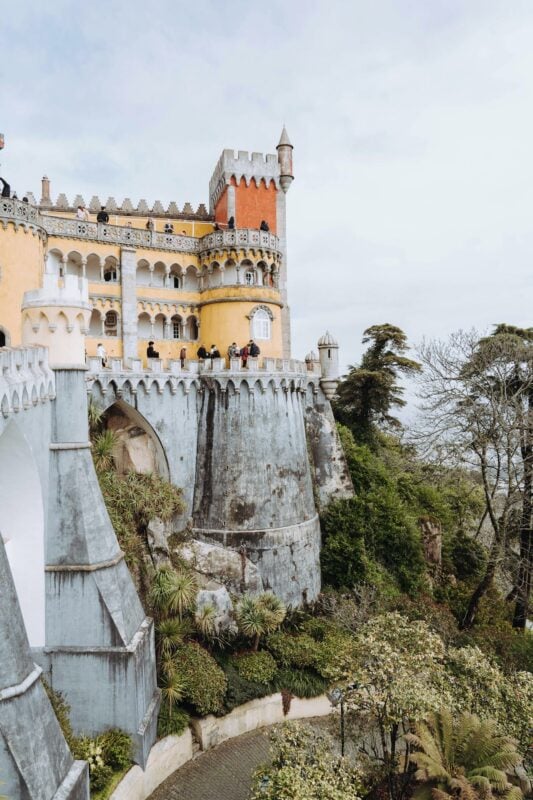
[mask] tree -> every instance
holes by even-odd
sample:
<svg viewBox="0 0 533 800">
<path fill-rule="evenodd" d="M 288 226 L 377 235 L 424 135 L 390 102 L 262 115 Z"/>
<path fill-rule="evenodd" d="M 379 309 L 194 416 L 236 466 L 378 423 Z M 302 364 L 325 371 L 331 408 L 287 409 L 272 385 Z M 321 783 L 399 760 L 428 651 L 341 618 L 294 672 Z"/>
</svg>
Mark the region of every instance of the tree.
<svg viewBox="0 0 533 800">
<path fill-rule="evenodd" d="M 409 780 L 408 749 L 400 748 L 400 740 L 410 729 L 412 723 L 421 720 L 431 711 L 451 702 L 451 696 L 446 684 L 444 666 L 445 647 L 440 637 L 431 631 L 426 623 L 421 621 L 410 621 L 398 613 L 387 613 L 375 617 L 362 626 L 354 641 L 354 648 L 343 657 L 332 658 L 337 673 L 331 676 L 345 687 L 346 706 L 365 733 L 361 748 L 364 753 L 383 765 L 390 797 L 395 800 L 403 796 Z"/>
<path fill-rule="evenodd" d="M 271 765 L 259 768 L 254 777 L 251 800 L 331 800 L 359 800 L 363 793 L 361 775 L 346 759 L 340 758 L 334 754 L 331 743 L 328 738 L 299 723 L 290 722 L 274 730 L 271 735 L 271 746 L 272 760 Z"/>
<path fill-rule="evenodd" d="M 406 734 L 406 741 L 417 750 L 410 753 L 409 759 L 417 766 L 415 777 L 420 784 L 413 794 L 414 800 L 473 800 L 480 798 L 502 797 L 506 800 L 519 800 L 522 796 L 521 790 L 510 783 L 506 773 L 521 762 L 521 758 L 512 739 L 499 733 L 495 720 L 481 720 L 475 715 L 463 714 L 455 720 L 449 710 L 443 709 L 430 715 L 427 722 L 417 722 L 414 733 Z"/>
<path fill-rule="evenodd" d="M 403 388 L 397 384 L 400 375 L 408 376 L 420 370 L 420 364 L 402 355 L 408 350 L 407 337 L 401 329 L 388 323 L 379 325 L 375 325 L 365 330 L 362 342 L 370 344 L 361 361 L 359 366 L 350 366 L 348 375 L 340 382 L 334 404 L 334 410 L 339 420 L 351 428 L 357 439 L 370 442 L 374 440 L 375 426 L 384 425 L 395 428 L 400 427 L 400 421 L 390 413 L 393 409 L 402 407 L 406 404 L 402 397 Z"/>
<path fill-rule="evenodd" d="M 253 650 L 257 651 L 261 637 L 273 632 L 281 625 L 286 614 L 286 609 L 282 601 L 273 594 L 268 592 L 258 596 L 245 596 L 238 605 L 236 613 L 238 628 L 243 635 L 253 640 Z"/>
<path fill-rule="evenodd" d="M 520 561 L 517 580 L 521 601 L 526 607 L 531 579 L 531 476 L 533 461 L 533 437 L 530 431 L 533 421 L 529 405 L 533 392 L 533 342 L 525 346 L 519 336 L 500 330 L 497 335 L 480 338 L 476 331 L 455 333 L 448 342 L 431 342 L 423 344 L 420 353 L 425 372 L 420 379 L 426 426 L 419 441 L 425 442 L 433 456 L 447 463 L 477 469 L 483 486 L 485 509 L 482 521 L 486 517 L 492 530 L 492 538 L 485 570 L 471 597 L 462 624 L 467 629 L 474 623 L 480 601 L 492 585 L 497 572 L 504 567 L 510 556 L 515 536 L 522 531 L 524 557 Z"/>
</svg>

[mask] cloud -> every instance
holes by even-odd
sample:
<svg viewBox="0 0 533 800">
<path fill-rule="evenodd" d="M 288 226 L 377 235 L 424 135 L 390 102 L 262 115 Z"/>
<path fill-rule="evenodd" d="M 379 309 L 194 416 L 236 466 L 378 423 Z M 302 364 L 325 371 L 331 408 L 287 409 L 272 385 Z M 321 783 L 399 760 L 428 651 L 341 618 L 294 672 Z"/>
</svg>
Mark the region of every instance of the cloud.
<svg viewBox="0 0 533 800">
<path fill-rule="evenodd" d="M 522 322 L 530 319 L 533 107 L 533 8 L 528 0 L 437 0 L 275 1 L 267 5 L 241 0 L 143 3 L 95 0 L 85 5 L 59 0 L 45 5 L 31 0 L 2 8 L 0 80 L 6 145 L 1 166 L 19 192 L 31 189 L 38 195 L 41 175 L 51 176 L 53 193 L 184 202 L 207 202 L 208 179 L 223 147 L 272 152 L 284 121 L 295 146 L 296 179 L 288 195 L 289 285 L 295 355 L 303 356 L 327 326 L 341 342 L 343 363 L 357 360 L 363 328 L 383 320 L 402 325 L 413 340 L 473 325 L 484 329 L 495 321 Z"/>
</svg>

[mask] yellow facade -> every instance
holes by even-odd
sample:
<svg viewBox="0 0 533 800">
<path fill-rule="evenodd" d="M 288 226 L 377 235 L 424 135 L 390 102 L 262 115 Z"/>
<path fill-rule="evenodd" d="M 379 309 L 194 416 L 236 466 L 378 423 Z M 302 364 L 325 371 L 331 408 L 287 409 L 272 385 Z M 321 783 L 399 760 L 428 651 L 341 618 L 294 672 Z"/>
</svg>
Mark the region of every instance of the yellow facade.
<svg viewBox="0 0 533 800">
<path fill-rule="evenodd" d="M 4 226 L 0 226 L 0 331 L 5 337 L 6 344 L 13 346 L 20 345 L 22 340 L 21 308 L 24 292 L 29 289 L 37 288 L 41 285 L 44 263 L 45 234 L 38 226 L 24 227 L 16 223 L 7 222 Z"/>
</svg>

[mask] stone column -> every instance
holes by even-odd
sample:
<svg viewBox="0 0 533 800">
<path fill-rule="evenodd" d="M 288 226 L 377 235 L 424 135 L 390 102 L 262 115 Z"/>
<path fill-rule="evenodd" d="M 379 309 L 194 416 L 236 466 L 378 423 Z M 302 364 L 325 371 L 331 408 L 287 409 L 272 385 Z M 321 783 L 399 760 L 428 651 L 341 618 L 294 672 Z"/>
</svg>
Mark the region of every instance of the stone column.
<svg viewBox="0 0 533 800">
<path fill-rule="evenodd" d="M 121 247 L 121 254 L 122 300 L 122 326 L 123 348 L 123 357 L 125 366 L 128 366 L 128 359 L 133 358 L 137 358 L 138 351 L 137 340 L 137 324 L 136 273 L 136 252 L 134 248 L 126 247 Z"/>
</svg>

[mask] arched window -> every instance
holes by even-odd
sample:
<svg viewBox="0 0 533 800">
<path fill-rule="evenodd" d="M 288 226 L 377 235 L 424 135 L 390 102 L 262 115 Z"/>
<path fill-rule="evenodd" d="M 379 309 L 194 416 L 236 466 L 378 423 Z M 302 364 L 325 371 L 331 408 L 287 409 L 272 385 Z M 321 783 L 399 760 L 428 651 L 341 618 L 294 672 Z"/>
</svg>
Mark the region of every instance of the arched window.
<svg viewBox="0 0 533 800">
<path fill-rule="evenodd" d="M 259 308 L 254 314 L 252 320 L 252 338 L 256 339 L 267 340 L 271 339 L 271 317 L 267 310 L 263 308 Z"/>
<path fill-rule="evenodd" d="M 104 324 L 105 334 L 108 336 L 117 336 L 118 322 L 118 316 L 116 311 L 108 311 L 106 314 Z"/>
<path fill-rule="evenodd" d="M 175 315 L 171 318 L 172 328 L 172 339 L 180 339 L 182 332 L 182 321 L 180 315 Z"/>
<path fill-rule="evenodd" d="M 104 270 L 104 281 L 109 282 L 117 282 L 117 274 L 116 265 L 111 265 L 106 266 Z"/>
<path fill-rule="evenodd" d="M 5 333 L 1 330 L 0 331 L 0 348 L 6 346 L 6 337 Z"/>
<path fill-rule="evenodd" d="M 175 289 L 180 289 L 182 285 L 182 278 L 179 276 L 174 274 L 172 277 L 173 277 L 173 285 Z"/>
<path fill-rule="evenodd" d="M 245 284 L 248 285 L 253 285 L 254 283 L 254 272 L 249 270 L 245 272 Z"/>
</svg>

